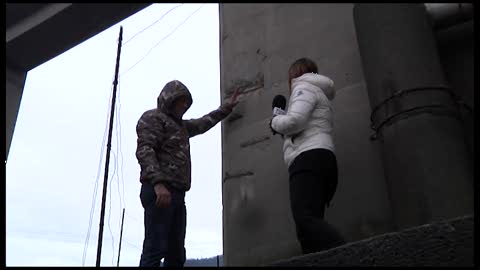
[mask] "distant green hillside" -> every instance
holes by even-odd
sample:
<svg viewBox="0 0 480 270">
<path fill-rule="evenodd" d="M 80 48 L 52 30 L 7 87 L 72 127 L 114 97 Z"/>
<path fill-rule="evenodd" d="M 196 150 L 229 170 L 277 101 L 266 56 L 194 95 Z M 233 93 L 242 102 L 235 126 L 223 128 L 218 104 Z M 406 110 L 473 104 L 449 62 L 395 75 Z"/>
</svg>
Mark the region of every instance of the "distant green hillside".
<svg viewBox="0 0 480 270">
<path fill-rule="evenodd" d="M 215 256 L 210 258 L 194 259 L 187 259 L 187 260 L 184 265 L 185 266 L 200 266 L 198 267 L 207 266 L 212 266 L 216 267 L 217 265 L 217 256 Z M 218 266 L 223 266 L 223 255 L 219 255 L 218 258 Z"/>
</svg>

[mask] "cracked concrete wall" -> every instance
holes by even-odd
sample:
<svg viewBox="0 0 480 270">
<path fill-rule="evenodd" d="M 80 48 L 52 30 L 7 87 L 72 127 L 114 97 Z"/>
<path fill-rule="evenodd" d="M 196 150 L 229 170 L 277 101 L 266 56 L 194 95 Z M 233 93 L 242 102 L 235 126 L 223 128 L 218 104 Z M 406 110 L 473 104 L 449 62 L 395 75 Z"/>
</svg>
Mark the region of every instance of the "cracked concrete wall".
<svg viewBox="0 0 480 270">
<path fill-rule="evenodd" d="M 326 210 L 326 219 L 339 229 L 349 242 L 392 230 L 390 209 L 384 180 L 382 162 L 376 141 L 370 141 L 370 110 L 355 36 L 352 13 L 353 4 L 220 4 L 220 35 L 221 95 L 225 100 L 237 86 L 245 90 L 235 111 L 222 125 L 223 225 L 224 257 L 226 265 L 257 265 L 301 254 L 290 209 L 287 166 L 283 162 L 282 140 L 278 135 L 273 137 L 268 126 L 271 115 L 271 103 L 274 96 L 281 93 L 288 98 L 287 71 L 293 61 L 301 57 L 310 57 L 317 63 L 320 72 L 332 78 L 336 83 L 337 95 L 333 102 L 334 114 L 334 138 L 339 169 L 339 185 L 331 207 Z"/>
</svg>

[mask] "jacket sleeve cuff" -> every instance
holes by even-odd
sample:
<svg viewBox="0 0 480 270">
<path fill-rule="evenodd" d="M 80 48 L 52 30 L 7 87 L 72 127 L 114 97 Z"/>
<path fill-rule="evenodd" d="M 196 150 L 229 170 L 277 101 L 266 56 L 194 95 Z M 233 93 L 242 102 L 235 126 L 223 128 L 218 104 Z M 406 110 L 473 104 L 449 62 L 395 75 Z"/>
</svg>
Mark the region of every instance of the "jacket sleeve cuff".
<svg viewBox="0 0 480 270">
<path fill-rule="evenodd" d="M 165 185 L 166 183 L 165 181 L 158 179 L 153 179 L 152 178 L 151 183 L 154 187 L 155 185 L 160 183 Z"/>
<path fill-rule="evenodd" d="M 231 106 L 228 104 L 224 104 L 220 106 L 219 109 L 223 112 L 221 113 L 227 114 L 227 115 L 231 113 L 233 109 L 232 106 Z"/>
</svg>

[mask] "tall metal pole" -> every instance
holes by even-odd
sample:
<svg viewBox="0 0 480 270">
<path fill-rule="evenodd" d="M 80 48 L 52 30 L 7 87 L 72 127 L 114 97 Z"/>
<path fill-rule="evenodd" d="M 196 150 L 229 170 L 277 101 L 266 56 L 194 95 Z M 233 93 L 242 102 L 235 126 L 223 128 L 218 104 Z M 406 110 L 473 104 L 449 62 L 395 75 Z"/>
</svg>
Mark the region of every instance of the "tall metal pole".
<svg viewBox="0 0 480 270">
<path fill-rule="evenodd" d="M 123 29 L 120 25 L 120 31 L 119 35 L 117 55 L 115 73 L 115 78 L 113 83 L 114 85 L 113 93 L 111 110 L 110 119 L 108 141 L 107 146 L 106 161 L 104 179 L 102 201 L 99 229 L 99 236 L 98 240 L 97 251 L 96 266 L 99 267 L 101 259 L 101 252 L 103 235 L 103 231 L 105 210 L 106 195 L 107 191 L 108 173 L 110 156 L 111 142 L 112 132 L 113 126 L 114 112 L 116 96 L 120 58 L 122 39 Z"/>
<path fill-rule="evenodd" d="M 124 218 L 125 212 L 125 208 L 123 208 L 122 221 L 121 225 L 121 229 L 119 243 L 119 249 L 118 254 L 117 267 L 119 267 L 120 254 L 121 248 L 122 239 L 123 231 Z"/>
</svg>

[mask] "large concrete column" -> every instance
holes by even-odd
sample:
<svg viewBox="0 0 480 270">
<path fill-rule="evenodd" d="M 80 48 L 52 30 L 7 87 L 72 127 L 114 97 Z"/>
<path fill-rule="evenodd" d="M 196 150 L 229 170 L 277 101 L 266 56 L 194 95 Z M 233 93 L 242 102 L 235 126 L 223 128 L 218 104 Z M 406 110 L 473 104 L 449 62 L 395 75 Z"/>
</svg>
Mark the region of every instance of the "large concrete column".
<svg viewBox="0 0 480 270">
<path fill-rule="evenodd" d="M 271 102 L 275 95 L 282 94 L 288 97 L 288 69 L 292 62 L 301 57 L 311 57 L 317 64 L 322 73 L 332 78 L 337 89 L 336 96 L 332 103 L 334 111 L 334 130 L 333 135 L 339 170 L 339 185 L 331 206 L 325 211 L 326 219 L 340 231 L 348 241 L 363 239 L 377 234 L 392 231 L 390 209 L 378 142 L 369 140 L 369 107 L 356 40 L 352 14 L 353 4 L 219 4 L 221 95 L 225 102 L 234 88 L 238 86 L 243 90 L 239 103 L 230 117 L 222 122 L 222 156 L 223 252 L 225 266 L 249 266 L 260 265 L 302 254 L 296 237 L 295 227 L 290 208 L 288 171 L 283 159 L 283 140 L 277 135 L 273 137 L 268 127 L 271 116 Z"/>
<path fill-rule="evenodd" d="M 423 4 L 356 4 L 354 8 L 354 18 L 359 48 L 372 112 L 372 122 L 381 143 L 386 179 L 395 222 L 399 229 L 473 213 L 473 171 L 464 138 L 462 125 L 458 118 L 458 109 L 448 90 L 449 85 L 446 80 L 440 63 L 433 31 L 429 21 Z"/>
</svg>

